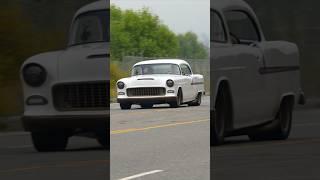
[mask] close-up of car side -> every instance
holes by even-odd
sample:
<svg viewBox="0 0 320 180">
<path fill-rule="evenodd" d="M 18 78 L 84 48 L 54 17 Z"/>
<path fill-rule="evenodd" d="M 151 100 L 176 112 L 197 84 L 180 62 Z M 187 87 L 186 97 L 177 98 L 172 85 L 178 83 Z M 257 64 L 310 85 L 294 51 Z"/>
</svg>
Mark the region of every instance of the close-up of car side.
<svg viewBox="0 0 320 180">
<path fill-rule="evenodd" d="M 68 47 L 64 50 L 39 54 L 32 57 L 25 61 L 21 69 L 21 75 L 24 98 L 24 106 L 23 123 L 25 130 L 30 131 L 34 147 L 39 151 L 50 151 L 65 150 L 68 144 L 68 140 L 71 136 L 85 134 L 86 136 L 96 138 L 103 147 L 109 148 L 109 86 L 109 49 L 108 45 L 109 39 L 109 4 L 105 1 L 98 1 L 85 6 L 78 10 L 73 19 L 70 30 Z"/>
<path fill-rule="evenodd" d="M 292 115 L 293 111 L 297 104 L 303 104 L 305 100 L 300 83 L 299 49 L 295 44 L 283 41 L 266 41 L 258 20 L 255 14 L 249 5 L 245 2 L 241 0 L 212 0 L 211 5 L 211 101 L 211 146 L 219 145 L 223 143 L 225 137 L 244 135 L 248 135 L 251 140 L 262 140 L 287 139 L 290 134 L 293 116 Z"/>
</svg>

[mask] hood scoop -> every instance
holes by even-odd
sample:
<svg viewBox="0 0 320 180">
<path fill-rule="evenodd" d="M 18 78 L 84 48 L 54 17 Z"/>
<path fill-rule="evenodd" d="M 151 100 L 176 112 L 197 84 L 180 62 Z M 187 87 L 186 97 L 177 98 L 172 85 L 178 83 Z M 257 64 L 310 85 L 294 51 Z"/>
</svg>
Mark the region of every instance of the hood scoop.
<svg viewBox="0 0 320 180">
<path fill-rule="evenodd" d="M 137 80 L 154 80 L 154 78 L 140 78 Z"/>
</svg>

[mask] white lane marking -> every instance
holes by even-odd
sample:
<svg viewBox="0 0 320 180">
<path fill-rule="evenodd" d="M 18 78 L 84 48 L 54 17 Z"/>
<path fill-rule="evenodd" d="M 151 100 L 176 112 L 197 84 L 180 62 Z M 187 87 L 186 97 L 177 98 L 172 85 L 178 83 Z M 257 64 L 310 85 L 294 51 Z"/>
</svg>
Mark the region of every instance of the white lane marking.
<svg viewBox="0 0 320 180">
<path fill-rule="evenodd" d="M 145 176 L 158 173 L 163 172 L 163 170 L 156 170 L 152 171 L 146 172 L 131 176 L 119 179 L 117 180 L 130 180 L 139 178 Z"/>
</svg>

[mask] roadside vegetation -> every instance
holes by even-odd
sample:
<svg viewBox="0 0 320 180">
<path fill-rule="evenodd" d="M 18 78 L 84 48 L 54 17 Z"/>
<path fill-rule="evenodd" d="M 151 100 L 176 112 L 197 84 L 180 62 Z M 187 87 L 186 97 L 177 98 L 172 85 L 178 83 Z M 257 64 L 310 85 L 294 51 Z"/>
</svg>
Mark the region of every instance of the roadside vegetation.
<svg viewBox="0 0 320 180">
<path fill-rule="evenodd" d="M 188 32 L 184 34 L 177 34 L 170 30 L 168 26 L 162 23 L 159 17 L 146 8 L 142 8 L 141 10 L 123 10 L 116 6 L 112 5 L 111 8 L 111 59 L 114 61 L 121 61 L 124 56 L 158 57 L 171 57 L 190 59 L 204 59 L 208 58 L 208 48 L 201 42 L 199 40 L 196 34 L 192 32 Z"/>
</svg>

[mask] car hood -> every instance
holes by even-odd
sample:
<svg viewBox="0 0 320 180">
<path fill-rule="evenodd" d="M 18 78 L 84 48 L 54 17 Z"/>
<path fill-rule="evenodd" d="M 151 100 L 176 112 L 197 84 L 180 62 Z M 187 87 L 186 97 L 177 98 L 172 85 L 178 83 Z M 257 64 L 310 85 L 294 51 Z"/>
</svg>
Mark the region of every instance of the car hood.
<svg viewBox="0 0 320 180">
<path fill-rule="evenodd" d="M 161 86 L 165 85 L 167 80 L 170 79 L 176 81 L 180 79 L 180 75 L 141 75 L 137 76 L 134 76 L 118 80 L 124 82 L 127 86 L 128 87 L 138 87 L 155 86 Z"/>
<path fill-rule="evenodd" d="M 66 82 L 89 81 L 101 81 L 110 80 L 109 75 L 109 52 L 108 43 L 93 43 L 91 44 L 81 45 L 70 47 L 62 53 L 58 59 L 57 69 L 58 73 L 58 78 L 60 82 Z"/>
</svg>

